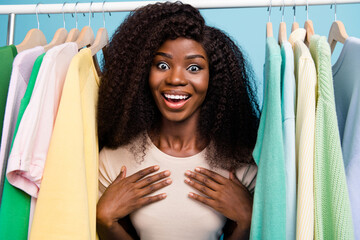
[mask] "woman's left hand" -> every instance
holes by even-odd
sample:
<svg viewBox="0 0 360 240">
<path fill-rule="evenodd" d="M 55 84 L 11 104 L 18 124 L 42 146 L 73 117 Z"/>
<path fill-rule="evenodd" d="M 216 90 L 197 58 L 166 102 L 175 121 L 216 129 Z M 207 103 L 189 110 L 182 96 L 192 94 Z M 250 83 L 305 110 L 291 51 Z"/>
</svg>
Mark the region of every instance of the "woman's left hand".
<svg viewBox="0 0 360 240">
<path fill-rule="evenodd" d="M 184 179 L 186 183 L 202 193 L 206 196 L 203 196 L 190 191 L 189 197 L 211 207 L 232 221 L 236 222 L 238 228 L 246 230 L 250 228 L 252 212 L 252 196 L 245 186 L 238 180 L 234 172 L 229 172 L 229 178 L 226 178 L 208 169 L 198 167 L 193 171 L 186 171 L 185 175 L 189 178 Z"/>
</svg>

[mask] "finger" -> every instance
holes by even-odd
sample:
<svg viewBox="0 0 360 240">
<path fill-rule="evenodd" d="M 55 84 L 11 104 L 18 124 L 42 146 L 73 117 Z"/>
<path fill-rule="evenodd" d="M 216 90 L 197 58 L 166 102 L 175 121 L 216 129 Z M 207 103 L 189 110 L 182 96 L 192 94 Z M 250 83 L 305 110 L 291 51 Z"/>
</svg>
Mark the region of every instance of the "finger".
<svg viewBox="0 0 360 240">
<path fill-rule="evenodd" d="M 160 194 L 153 196 L 141 198 L 137 201 L 136 208 L 139 208 L 150 204 L 164 199 L 167 197 L 166 193 L 161 193 L 163 194 Z"/>
<path fill-rule="evenodd" d="M 145 178 L 141 180 L 139 180 L 136 184 L 137 188 L 142 188 L 149 185 L 154 183 L 169 176 L 170 176 L 170 171 L 166 170 L 166 171 L 161 172 Z"/>
<path fill-rule="evenodd" d="M 118 182 L 126 177 L 126 166 L 123 165 L 121 168 L 121 170 L 119 174 L 116 178 L 114 182 Z"/>
<path fill-rule="evenodd" d="M 185 179 L 185 183 L 186 183 L 202 193 L 214 199 L 216 198 L 216 194 L 215 191 L 206 186 L 199 183 L 190 179 L 191 178 L 187 178 Z"/>
<path fill-rule="evenodd" d="M 141 192 L 140 196 L 145 196 L 154 192 L 171 184 L 172 183 L 172 179 L 169 178 L 167 179 L 155 184 L 152 184 L 140 190 Z"/>
<path fill-rule="evenodd" d="M 187 195 L 191 198 L 202 203 L 211 207 L 216 210 L 216 204 L 215 200 L 208 198 L 192 192 L 191 192 Z"/>
<path fill-rule="evenodd" d="M 150 174 L 159 170 L 160 167 L 157 165 L 153 166 L 152 166 L 141 170 L 137 172 L 130 176 L 129 177 L 130 182 L 135 182 L 149 174 Z"/>
<path fill-rule="evenodd" d="M 195 171 L 207 176 L 211 178 L 217 182 L 221 184 L 225 184 L 228 179 L 213 171 L 209 170 L 205 168 L 200 167 L 196 167 L 195 170 Z"/>
<path fill-rule="evenodd" d="M 218 183 L 214 181 L 210 178 L 208 176 L 204 175 L 194 172 L 187 170 L 185 173 L 185 175 L 199 182 L 208 187 L 209 187 L 214 190 L 218 190 L 219 188 L 219 183 Z"/>
<path fill-rule="evenodd" d="M 239 185 L 243 185 L 241 181 L 238 179 L 235 173 L 236 172 L 230 171 L 229 174 L 229 179 L 238 184 Z"/>
</svg>

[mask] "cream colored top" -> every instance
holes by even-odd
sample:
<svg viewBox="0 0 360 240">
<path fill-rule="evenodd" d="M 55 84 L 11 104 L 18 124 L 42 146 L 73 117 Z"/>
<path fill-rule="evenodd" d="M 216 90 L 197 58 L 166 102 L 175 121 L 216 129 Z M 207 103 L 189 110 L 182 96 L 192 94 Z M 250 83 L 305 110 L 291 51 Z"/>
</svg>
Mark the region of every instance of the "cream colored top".
<svg viewBox="0 0 360 240">
<path fill-rule="evenodd" d="M 120 172 L 122 165 L 127 166 L 127 177 L 140 170 L 153 165 L 160 165 L 160 171 L 165 170 L 170 170 L 171 174 L 172 184 L 154 193 L 153 195 L 166 192 L 167 198 L 158 202 L 146 206 L 130 214 L 131 220 L 141 240 L 155 239 L 158 240 L 167 239 L 178 240 L 189 239 L 204 240 L 219 239 L 222 233 L 222 229 L 225 223 L 226 219 L 223 215 L 212 209 L 188 197 L 189 191 L 198 192 L 184 183 L 186 170 L 190 170 L 194 171 L 194 167 L 199 167 L 211 168 L 205 160 L 205 150 L 193 156 L 180 158 L 168 155 L 161 151 L 148 139 L 150 147 L 147 150 L 143 161 L 135 159 L 134 155 L 130 151 L 130 146 L 124 146 L 113 150 L 105 148 L 100 152 L 99 175 L 99 185 L 100 195 L 104 192 L 107 187 L 113 182 Z M 237 170 L 236 174 L 240 181 L 252 192 L 255 186 L 255 181 L 257 170 L 256 165 L 251 165 L 247 164 Z M 228 171 L 221 169 L 211 169 L 226 177 L 230 176 Z"/>
<path fill-rule="evenodd" d="M 314 239 L 314 186 L 313 181 L 314 157 L 315 135 L 315 114 L 316 104 L 317 78 L 315 64 L 309 50 L 303 41 L 306 33 L 304 29 L 299 28 L 292 33 L 290 37 L 291 43 L 293 44 L 295 65 L 295 76 L 297 87 L 296 128 L 295 132 L 297 172 L 297 216 L 296 239 Z"/>
</svg>

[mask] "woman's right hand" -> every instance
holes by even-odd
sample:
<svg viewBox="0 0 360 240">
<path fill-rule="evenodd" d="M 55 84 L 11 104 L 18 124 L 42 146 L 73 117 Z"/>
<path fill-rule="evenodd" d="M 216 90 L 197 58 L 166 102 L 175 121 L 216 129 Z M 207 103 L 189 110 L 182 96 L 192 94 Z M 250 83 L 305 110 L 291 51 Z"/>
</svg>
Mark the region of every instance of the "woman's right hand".
<svg viewBox="0 0 360 240">
<path fill-rule="evenodd" d="M 97 203 L 97 222 L 103 226 L 110 229 L 114 226 L 114 223 L 118 224 L 118 220 L 125 217 L 134 211 L 144 206 L 161 200 L 166 198 L 166 194 L 162 193 L 152 196 L 146 196 L 152 193 L 171 184 L 172 180 L 167 176 L 170 176 L 170 171 L 166 170 L 148 177 L 148 175 L 159 170 L 159 166 L 152 166 L 139 171 L 128 177 L 126 177 L 126 167 L 123 166 L 120 173 L 115 180 L 115 181 L 110 184 Z M 162 179 L 165 180 L 158 181 Z"/>
</svg>

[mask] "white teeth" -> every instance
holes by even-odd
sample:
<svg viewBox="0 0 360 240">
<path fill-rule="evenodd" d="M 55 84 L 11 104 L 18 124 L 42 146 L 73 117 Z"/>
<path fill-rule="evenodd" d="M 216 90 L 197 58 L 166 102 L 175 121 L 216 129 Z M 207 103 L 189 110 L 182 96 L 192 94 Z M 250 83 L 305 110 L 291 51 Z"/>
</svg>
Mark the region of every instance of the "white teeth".
<svg viewBox="0 0 360 240">
<path fill-rule="evenodd" d="M 176 95 L 168 94 L 164 94 L 165 97 L 169 99 L 185 99 L 189 96 L 185 95 Z"/>
</svg>

